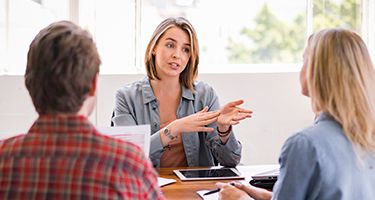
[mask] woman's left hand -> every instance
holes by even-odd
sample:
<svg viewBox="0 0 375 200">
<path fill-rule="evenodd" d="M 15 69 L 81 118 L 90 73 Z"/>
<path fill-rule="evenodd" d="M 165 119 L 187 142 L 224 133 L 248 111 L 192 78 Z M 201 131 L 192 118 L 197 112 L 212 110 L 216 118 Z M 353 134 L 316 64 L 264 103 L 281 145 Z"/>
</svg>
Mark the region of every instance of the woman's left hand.
<svg viewBox="0 0 375 200">
<path fill-rule="evenodd" d="M 252 115 L 252 111 L 250 110 L 238 107 L 240 105 L 244 103 L 244 101 L 242 100 L 237 100 L 228 103 L 220 110 L 220 114 L 218 118 L 217 123 L 218 129 L 222 132 L 224 132 L 228 130 L 231 125 L 235 125 L 239 123 L 240 123 L 240 121 L 251 117 Z"/>
</svg>

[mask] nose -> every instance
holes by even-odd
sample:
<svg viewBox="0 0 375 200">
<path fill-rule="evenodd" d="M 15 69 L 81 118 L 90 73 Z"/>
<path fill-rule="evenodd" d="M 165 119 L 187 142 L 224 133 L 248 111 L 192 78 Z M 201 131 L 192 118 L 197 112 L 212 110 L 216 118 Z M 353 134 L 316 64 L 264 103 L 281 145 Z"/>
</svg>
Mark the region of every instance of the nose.
<svg viewBox="0 0 375 200">
<path fill-rule="evenodd" d="M 180 58 L 181 54 L 180 50 L 175 50 L 172 55 L 173 58 Z"/>
</svg>

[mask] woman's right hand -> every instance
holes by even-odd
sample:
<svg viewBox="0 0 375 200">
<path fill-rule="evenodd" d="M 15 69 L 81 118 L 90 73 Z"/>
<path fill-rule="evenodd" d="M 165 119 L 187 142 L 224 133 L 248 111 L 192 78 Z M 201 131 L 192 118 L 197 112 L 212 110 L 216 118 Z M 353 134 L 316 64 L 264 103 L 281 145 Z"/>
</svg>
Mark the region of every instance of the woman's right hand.
<svg viewBox="0 0 375 200">
<path fill-rule="evenodd" d="M 221 189 L 220 190 L 219 196 L 219 200 L 249 200 L 253 199 L 248 195 L 250 194 L 247 193 L 243 190 L 231 185 L 227 183 L 216 183 L 216 186 Z"/>
<path fill-rule="evenodd" d="M 172 122 L 167 126 L 170 131 L 173 132 L 211 132 L 215 130 L 211 127 L 206 127 L 206 125 L 216 122 L 220 113 L 219 111 L 212 111 L 208 112 L 208 107 L 206 106 L 205 108 L 198 112 L 182 118 L 178 119 L 177 119 Z"/>
<path fill-rule="evenodd" d="M 231 184 L 225 183 L 219 183 L 221 182 L 215 184 L 219 189 L 220 187 L 219 199 L 222 200 L 245 200 L 249 199 L 262 200 L 270 200 L 272 197 L 272 192 L 269 191 L 264 189 L 251 186 L 247 186 L 242 184 L 239 182 L 232 182 L 233 186 Z"/>
<path fill-rule="evenodd" d="M 220 113 L 219 111 L 214 111 L 208 112 L 208 107 L 206 106 L 205 108 L 198 112 L 182 118 L 173 121 L 164 128 L 167 128 L 170 134 L 175 137 L 181 137 L 178 134 L 185 132 L 212 132 L 215 130 L 211 127 L 206 127 L 206 125 L 216 122 Z M 160 134 L 161 141 L 164 147 L 165 146 L 171 141 L 165 134 L 164 134 Z"/>
</svg>

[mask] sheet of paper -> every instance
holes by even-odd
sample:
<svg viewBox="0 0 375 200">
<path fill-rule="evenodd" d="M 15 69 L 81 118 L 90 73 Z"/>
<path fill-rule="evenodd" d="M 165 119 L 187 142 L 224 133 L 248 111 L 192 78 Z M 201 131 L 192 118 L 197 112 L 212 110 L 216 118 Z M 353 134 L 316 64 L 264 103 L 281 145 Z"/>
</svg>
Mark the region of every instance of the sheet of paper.
<svg viewBox="0 0 375 200">
<path fill-rule="evenodd" d="M 165 178 L 159 177 L 158 178 L 158 186 L 160 187 L 170 184 L 177 182 L 175 181 L 177 180 Z"/>
<path fill-rule="evenodd" d="M 137 126 L 130 126 L 108 127 L 98 127 L 97 130 L 101 133 L 113 137 L 127 141 L 131 142 L 139 146 L 144 152 L 146 156 L 147 157 L 148 157 L 150 149 L 150 135 L 151 137 L 150 129 L 150 125 L 139 125 Z"/>
<path fill-rule="evenodd" d="M 218 192 L 211 194 L 207 195 L 203 195 L 206 193 L 210 191 L 211 190 L 200 190 L 196 192 L 198 193 L 198 194 L 202 199 L 207 200 L 218 200 L 219 196 L 219 193 Z"/>
</svg>

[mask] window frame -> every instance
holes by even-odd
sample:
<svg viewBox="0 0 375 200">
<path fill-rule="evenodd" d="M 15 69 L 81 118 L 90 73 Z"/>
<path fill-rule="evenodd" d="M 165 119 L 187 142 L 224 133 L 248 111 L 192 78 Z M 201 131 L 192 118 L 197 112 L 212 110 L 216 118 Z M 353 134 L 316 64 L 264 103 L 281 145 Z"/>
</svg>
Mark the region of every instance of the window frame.
<svg viewBox="0 0 375 200">
<path fill-rule="evenodd" d="M 375 59 L 375 1 L 367 0 L 361 0 L 361 36 L 367 45 L 373 60 Z M 297 72 L 301 64 L 299 63 L 292 65 L 284 63 L 280 63 L 280 68 L 276 68 L 268 64 L 264 64 L 262 68 L 260 64 L 253 64 L 249 63 L 247 64 L 240 64 L 236 66 L 243 66 L 234 71 L 217 71 L 213 72 L 211 67 L 205 70 L 204 64 L 200 64 L 200 73 L 253 73 L 286 72 Z M 135 35 L 134 42 L 134 49 L 135 55 L 134 60 L 135 66 L 131 66 L 135 69 L 131 73 L 125 72 L 120 74 L 144 74 L 145 72 L 143 65 L 143 56 L 141 40 L 141 30 L 142 4 L 142 0 L 133 0 L 135 5 L 134 9 L 135 17 L 134 15 L 135 25 L 134 30 Z M 80 24 L 79 16 L 80 12 L 79 6 L 80 4 L 80 0 L 68 0 L 68 13 L 69 19 L 75 23 Z M 313 33 L 313 0 L 306 0 L 306 37 Z M 9 51 L 9 23 L 10 19 L 9 18 L 10 0 L 5 0 L 5 37 L 5 52 Z M 4 63 L 4 68 L 0 70 L 0 75 L 4 73 L 6 74 L 7 69 L 10 68 L 9 63 Z M 224 68 L 233 69 L 234 64 L 225 64 Z M 93 34 L 95 38 L 95 33 L 93 33 Z M 242 67 L 247 66 L 249 67 Z"/>
</svg>

